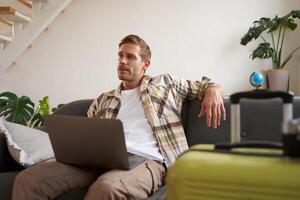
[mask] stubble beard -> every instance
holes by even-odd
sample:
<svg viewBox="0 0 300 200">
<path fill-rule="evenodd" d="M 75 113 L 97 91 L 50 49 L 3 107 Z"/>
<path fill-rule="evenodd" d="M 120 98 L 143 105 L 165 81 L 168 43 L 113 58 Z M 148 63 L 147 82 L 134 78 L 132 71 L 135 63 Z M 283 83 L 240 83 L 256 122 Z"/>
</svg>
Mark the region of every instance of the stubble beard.
<svg viewBox="0 0 300 200">
<path fill-rule="evenodd" d="M 119 80 L 127 82 L 131 82 L 132 80 L 131 76 L 128 74 L 126 74 L 118 72 L 118 76 Z"/>
</svg>

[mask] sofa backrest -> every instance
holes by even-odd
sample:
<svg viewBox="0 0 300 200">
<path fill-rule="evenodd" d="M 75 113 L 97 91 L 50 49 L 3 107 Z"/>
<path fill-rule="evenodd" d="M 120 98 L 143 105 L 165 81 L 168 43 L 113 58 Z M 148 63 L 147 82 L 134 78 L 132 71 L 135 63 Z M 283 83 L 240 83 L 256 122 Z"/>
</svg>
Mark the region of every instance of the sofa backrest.
<svg viewBox="0 0 300 200">
<path fill-rule="evenodd" d="M 72 115 L 83 116 L 87 116 L 87 111 L 91 104 L 93 100 L 94 99 L 81 99 L 83 100 L 79 100 L 68 103 L 64 105 L 53 113 L 54 114 Z"/>
<path fill-rule="evenodd" d="M 242 141 L 256 140 L 281 141 L 281 132 L 282 110 L 282 102 L 280 99 L 260 100 L 251 100 L 245 99 L 241 101 L 241 137 Z M 228 98 L 224 100 L 227 118 L 226 122 L 221 122 L 221 126 L 216 129 L 206 127 L 205 117 L 200 118 L 197 116 L 200 110 L 201 102 L 200 100 L 191 101 L 184 103 L 182 114 L 182 121 L 189 146 L 196 144 L 212 144 L 216 142 L 226 142 L 230 141 L 230 103 Z M 65 105 L 56 111 L 54 114 L 63 114 L 70 115 L 87 116 L 86 112 L 93 100 L 91 99 L 85 99 L 72 102 Z M 300 97 L 294 97 L 294 118 L 300 117 Z"/>
<path fill-rule="evenodd" d="M 277 99 L 259 100 L 242 99 L 241 104 L 241 140 L 244 141 L 258 140 L 265 141 L 281 141 L 282 104 L 282 100 L 275 98 Z M 201 101 L 197 100 L 185 103 L 183 112 L 182 113 L 182 118 L 189 146 L 200 143 L 205 144 L 212 144 L 216 142 L 230 142 L 230 103 L 228 98 L 224 101 L 226 110 L 227 120 L 221 124 L 221 126 L 216 129 L 208 128 L 205 124 L 204 118 L 201 119 L 197 116 L 200 110 Z M 294 100 L 293 105 L 294 113 L 293 111 L 294 118 L 300 117 L 300 97 L 295 97 Z"/>
</svg>

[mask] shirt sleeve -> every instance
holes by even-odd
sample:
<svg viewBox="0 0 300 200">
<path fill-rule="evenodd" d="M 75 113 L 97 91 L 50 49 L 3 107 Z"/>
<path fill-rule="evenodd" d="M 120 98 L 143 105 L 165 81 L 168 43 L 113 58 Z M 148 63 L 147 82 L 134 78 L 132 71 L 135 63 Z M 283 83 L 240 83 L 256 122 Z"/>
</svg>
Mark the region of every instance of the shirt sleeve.
<svg viewBox="0 0 300 200">
<path fill-rule="evenodd" d="M 209 78 L 205 76 L 203 76 L 201 80 L 198 80 L 194 81 L 190 80 L 178 79 L 168 74 L 167 75 L 170 79 L 172 83 L 172 85 L 176 91 L 179 97 L 180 98 L 184 101 L 187 100 L 202 99 L 204 95 L 205 89 L 210 85 L 214 85 L 215 83 Z"/>
<path fill-rule="evenodd" d="M 99 98 L 94 99 L 87 112 L 87 116 L 91 118 L 97 117 L 96 116 L 97 114 L 100 109 L 99 110 L 100 103 L 103 97 L 103 94 L 98 97 Z"/>
</svg>

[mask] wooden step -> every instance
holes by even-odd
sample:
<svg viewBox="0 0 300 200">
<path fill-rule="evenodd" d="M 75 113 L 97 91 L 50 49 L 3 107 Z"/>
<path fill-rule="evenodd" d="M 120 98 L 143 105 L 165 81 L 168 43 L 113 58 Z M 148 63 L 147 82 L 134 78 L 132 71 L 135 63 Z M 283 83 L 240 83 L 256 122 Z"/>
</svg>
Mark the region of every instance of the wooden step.
<svg viewBox="0 0 300 200">
<path fill-rule="evenodd" d="M 5 19 L 9 21 L 18 22 L 29 22 L 31 21 L 31 17 L 21 12 L 14 8 L 10 7 L 0 7 L 0 16 Z"/>
<path fill-rule="evenodd" d="M 13 39 L 13 37 L 7 36 L 0 34 L 0 42 L 11 42 Z"/>
<path fill-rule="evenodd" d="M 6 25 L 11 27 L 12 29 L 13 27 L 13 23 L 4 19 L 0 17 L 0 23 L 2 23 Z"/>
<path fill-rule="evenodd" d="M 32 9 L 32 1 L 28 0 L 18 0 L 19 2 Z"/>
<path fill-rule="evenodd" d="M 14 36 L 14 24 L 11 22 L 4 19 L 0 17 L 0 33 L 1 41 L 11 41 Z"/>
</svg>

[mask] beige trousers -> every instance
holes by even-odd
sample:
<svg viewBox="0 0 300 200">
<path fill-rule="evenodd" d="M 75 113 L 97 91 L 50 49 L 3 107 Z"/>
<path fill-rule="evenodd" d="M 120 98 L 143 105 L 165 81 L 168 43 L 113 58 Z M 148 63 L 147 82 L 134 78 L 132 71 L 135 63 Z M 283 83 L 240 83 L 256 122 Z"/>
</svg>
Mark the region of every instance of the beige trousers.
<svg viewBox="0 0 300 200">
<path fill-rule="evenodd" d="M 130 170 L 116 170 L 116 169 L 107 171 L 91 169 L 81 168 L 56 162 L 54 158 L 49 160 L 41 163 L 24 170 L 18 174 L 15 180 L 13 190 L 13 200 L 45 200 L 52 199 L 61 194 L 70 190 L 89 187 L 89 188 L 84 200 L 95 200 L 99 199 L 104 200 L 119 200 L 144 199 L 151 195 L 162 183 L 165 173 L 165 168 L 161 163 L 151 160 L 147 160 Z"/>
</svg>

